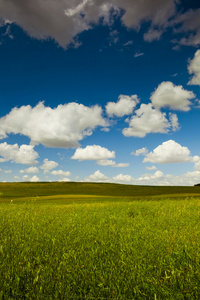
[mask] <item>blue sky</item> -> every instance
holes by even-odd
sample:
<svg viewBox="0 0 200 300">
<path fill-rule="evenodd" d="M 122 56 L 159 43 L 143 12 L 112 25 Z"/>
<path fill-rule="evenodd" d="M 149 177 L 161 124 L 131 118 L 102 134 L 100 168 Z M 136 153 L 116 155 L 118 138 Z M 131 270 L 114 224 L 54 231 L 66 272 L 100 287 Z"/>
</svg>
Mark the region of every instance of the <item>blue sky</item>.
<svg viewBox="0 0 200 300">
<path fill-rule="evenodd" d="M 192 185 L 200 182 L 200 150 L 199 127 L 200 99 L 200 1 L 150 0 L 146 1 L 120 0 L 107 1 L 103 0 L 63 0 L 59 1 L 23 0 L 19 2 L 2 0 L 0 7 L 0 75 L 0 108 L 0 181 L 82 181 L 113 182 L 129 184 L 166 185 Z"/>
</svg>

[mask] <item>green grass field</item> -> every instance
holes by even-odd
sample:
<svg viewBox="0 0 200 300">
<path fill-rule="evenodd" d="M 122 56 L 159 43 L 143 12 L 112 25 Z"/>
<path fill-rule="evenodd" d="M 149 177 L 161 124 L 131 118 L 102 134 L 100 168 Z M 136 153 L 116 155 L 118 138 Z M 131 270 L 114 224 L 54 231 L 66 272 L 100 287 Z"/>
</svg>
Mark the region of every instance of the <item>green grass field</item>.
<svg viewBox="0 0 200 300">
<path fill-rule="evenodd" d="M 200 187 L 157 187 L 86 183 L 0 183 L 0 299 L 101 299 L 158 299 L 163 300 L 200 299 Z"/>
</svg>

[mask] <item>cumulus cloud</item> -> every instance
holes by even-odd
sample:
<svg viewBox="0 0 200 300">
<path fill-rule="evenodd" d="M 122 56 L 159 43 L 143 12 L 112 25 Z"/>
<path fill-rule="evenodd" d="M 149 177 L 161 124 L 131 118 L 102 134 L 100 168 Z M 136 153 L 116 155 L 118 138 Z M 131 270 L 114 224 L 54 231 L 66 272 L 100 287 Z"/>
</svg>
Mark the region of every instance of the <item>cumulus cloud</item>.
<svg viewBox="0 0 200 300">
<path fill-rule="evenodd" d="M 152 166 L 150 167 L 146 167 L 147 170 L 157 170 L 157 167 L 156 166 Z"/>
<path fill-rule="evenodd" d="M 145 158 L 144 158 L 143 162 L 159 163 L 163 164 L 168 163 L 192 162 L 193 160 L 192 156 L 190 156 L 190 150 L 186 147 L 184 147 L 177 143 L 173 140 L 169 140 L 165 142 L 164 142 L 156 148 L 151 152 L 147 153 Z"/>
<path fill-rule="evenodd" d="M 178 121 L 178 118 L 176 114 L 170 113 L 169 114 L 169 119 L 171 123 L 172 129 L 174 131 L 176 131 L 180 129 Z"/>
<path fill-rule="evenodd" d="M 29 181 L 29 179 L 30 179 L 28 175 L 24 175 L 23 177 L 23 181 Z"/>
<path fill-rule="evenodd" d="M 114 177 L 113 178 L 114 182 L 126 184 L 132 184 L 134 180 L 134 178 L 129 175 L 126 175 L 120 174 Z"/>
<path fill-rule="evenodd" d="M 84 181 L 89 182 L 108 182 L 110 181 L 109 177 L 106 176 L 98 170 L 95 172 L 93 172 L 95 173 L 85 178 Z"/>
<path fill-rule="evenodd" d="M 200 85 L 200 50 L 197 50 L 195 54 L 193 59 L 189 62 L 188 68 L 189 74 L 193 74 L 193 76 L 188 83 L 190 85 Z"/>
<path fill-rule="evenodd" d="M 33 173 L 34 174 L 39 173 L 39 171 L 37 167 L 30 167 L 23 170 L 20 170 L 20 172 L 21 174 L 26 173 Z"/>
<path fill-rule="evenodd" d="M 159 109 L 162 107 L 168 107 L 175 110 L 179 110 L 186 111 L 190 110 L 190 106 L 191 104 L 190 100 L 194 98 L 195 96 L 193 92 L 183 89 L 182 85 L 176 86 L 171 82 L 169 81 L 165 82 L 162 82 L 152 94 L 150 98 L 154 107 Z"/>
<path fill-rule="evenodd" d="M 105 160 L 100 160 L 97 162 L 99 165 L 106 166 L 111 166 L 112 167 L 116 165 L 115 161 L 107 159 Z"/>
<path fill-rule="evenodd" d="M 177 176 L 172 175 L 170 174 L 166 174 L 162 179 L 154 181 L 150 181 L 151 184 L 161 185 L 176 186 L 192 186 L 195 184 L 200 182 L 200 171 L 193 171 L 191 172 L 187 172 L 181 175 Z"/>
<path fill-rule="evenodd" d="M 168 133 L 170 128 L 172 127 L 172 125 L 170 121 L 166 118 L 166 113 L 161 113 L 158 109 L 154 109 L 150 103 L 148 104 L 141 104 L 140 108 L 139 109 L 135 111 L 135 115 L 129 120 L 126 121 L 130 124 L 128 128 L 124 128 L 123 131 L 124 136 L 128 137 L 133 136 L 140 137 L 144 137 L 149 133 Z"/>
<path fill-rule="evenodd" d="M 131 175 L 126 175 L 120 174 L 114 177 L 113 176 L 113 181 L 117 183 L 129 184 L 140 185 L 156 185 L 165 186 L 163 185 L 172 186 L 192 186 L 195 184 L 200 182 L 200 170 L 196 170 L 191 172 L 187 172 L 181 175 L 177 176 L 169 174 L 164 175 L 164 173 L 160 171 L 156 171 L 155 173 L 151 174 L 144 174 L 135 180 Z"/>
<path fill-rule="evenodd" d="M 59 182 L 67 182 L 71 181 L 69 178 L 65 177 L 61 179 L 60 178 Z"/>
<path fill-rule="evenodd" d="M 187 172 L 181 175 L 177 176 L 169 174 L 167 174 L 157 178 L 153 178 L 153 176 L 150 178 L 146 180 L 141 178 L 143 177 L 141 176 L 140 181 L 138 180 L 136 181 L 140 184 L 157 185 L 177 186 L 192 186 L 195 184 L 200 182 L 200 171 L 196 170 L 196 171 Z"/>
<path fill-rule="evenodd" d="M 55 170 L 49 173 L 55 176 L 64 176 L 68 177 L 72 174 L 68 171 L 59 170 Z"/>
<path fill-rule="evenodd" d="M 44 165 L 40 166 L 40 169 L 42 169 L 44 173 L 45 174 L 49 172 L 51 170 L 57 167 L 58 165 L 58 163 L 54 161 L 49 161 L 48 159 L 44 159 L 43 164 Z"/>
<path fill-rule="evenodd" d="M 45 107 L 42 101 L 39 104 L 32 108 L 30 105 L 20 107 L 20 108 L 14 107 L 10 113 L 0 119 L 0 138 L 5 138 L 7 135 L 12 133 L 17 134 L 21 134 L 29 137 L 32 144 L 42 144 L 48 147 L 55 147 L 66 148 L 71 147 L 73 148 L 79 145 L 78 141 L 83 139 L 85 136 L 89 136 L 97 126 L 103 126 L 107 124 L 101 115 L 103 110 L 99 106 L 87 107 L 81 104 L 71 103 L 60 105 L 56 108 Z"/>
<path fill-rule="evenodd" d="M 115 158 L 115 151 L 109 151 L 107 148 L 99 146 L 100 145 L 89 145 L 85 147 L 87 148 L 77 148 L 74 154 L 71 158 L 72 159 L 81 161 L 86 160 L 95 160 L 98 162 L 96 163 L 103 166 L 120 167 L 128 167 L 129 165 L 129 163 L 117 163 L 111 159 L 114 158 Z"/>
<path fill-rule="evenodd" d="M 34 150 L 34 146 L 32 145 L 24 145 L 18 146 L 18 144 L 10 145 L 5 142 L 0 144 L 0 162 L 5 162 L 9 161 L 22 164 L 33 165 L 38 163 L 38 161 L 36 160 L 38 157 L 38 153 Z"/>
<path fill-rule="evenodd" d="M 194 167 L 195 172 L 196 171 L 200 171 L 200 157 L 199 156 L 195 156 L 193 157 Z"/>
<path fill-rule="evenodd" d="M 115 158 L 115 151 L 109 151 L 107 148 L 99 146 L 100 145 L 89 145 L 84 148 L 77 148 L 74 154 L 71 158 L 72 159 L 81 161 L 86 160 L 103 160 L 111 158 Z"/>
<path fill-rule="evenodd" d="M 34 176 L 30 178 L 29 175 L 24 175 L 23 177 L 23 181 L 32 182 L 39 182 L 40 180 L 35 174 Z M 17 177 L 16 179 L 18 179 Z"/>
<path fill-rule="evenodd" d="M 159 171 L 157 171 L 153 174 L 146 174 L 142 176 L 137 179 L 139 181 L 147 181 L 162 179 L 164 176 L 163 172 L 162 172 L 158 170 Z"/>
<path fill-rule="evenodd" d="M 139 156 L 140 155 L 146 155 L 148 153 L 148 149 L 146 147 L 142 147 L 144 148 L 139 149 L 134 152 L 135 151 L 131 152 L 131 155 Z"/>
<path fill-rule="evenodd" d="M 31 177 L 29 181 L 32 182 L 39 182 L 40 180 L 35 174 L 32 178 Z"/>
<path fill-rule="evenodd" d="M 184 14 L 177 18 L 177 8 L 176 6 L 177 0 L 151 0 L 145 1 L 115 0 L 63 0 L 57 1 L 45 0 L 47 1 L 37 0 L 33 1 L 29 0 L 22 0 L 18 1 L 14 0 L 1 0 L 1 7 L 0 18 L 7 22 L 13 22 L 22 28 L 32 37 L 39 39 L 53 39 L 59 43 L 63 48 L 71 43 L 76 45 L 79 44 L 75 38 L 78 34 L 91 28 L 102 20 L 104 25 L 112 23 L 116 15 L 120 18 L 123 25 L 134 30 L 139 31 L 142 24 L 148 22 L 149 26 L 148 30 L 144 38 L 148 41 L 159 39 L 163 31 L 169 26 L 176 26 L 177 23 L 183 32 L 192 32 L 186 41 L 186 38 L 180 42 L 183 44 L 197 44 L 199 35 L 198 19 L 199 15 L 199 10 L 193 11 L 187 14 Z"/>
<path fill-rule="evenodd" d="M 126 95 L 120 95 L 118 99 L 118 102 L 108 102 L 106 106 L 106 111 L 108 115 L 112 117 L 112 116 L 123 117 L 124 115 L 128 115 L 132 114 L 134 107 L 136 106 L 139 101 L 137 95 L 128 96 Z"/>
<path fill-rule="evenodd" d="M 107 159 L 109 160 L 99 160 L 97 163 L 100 165 L 104 166 L 119 167 L 128 167 L 129 165 L 129 163 L 118 163 L 118 165 L 115 161 L 111 160 Z"/>
</svg>

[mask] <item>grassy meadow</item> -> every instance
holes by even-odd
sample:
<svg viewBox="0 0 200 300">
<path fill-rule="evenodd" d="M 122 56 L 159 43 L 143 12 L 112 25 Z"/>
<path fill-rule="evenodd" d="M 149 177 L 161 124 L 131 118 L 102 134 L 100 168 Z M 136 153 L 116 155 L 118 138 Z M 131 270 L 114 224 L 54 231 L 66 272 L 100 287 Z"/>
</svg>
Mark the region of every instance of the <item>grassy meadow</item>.
<svg viewBox="0 0 200 300">
<path fill-rule="evenodd" d="M 120 185 L 116 184 L 74 183 L 0 183 L 0 299 L 50 299 L 140 299 L 165 300 L 200 299 L 200 187 L 157 187 Z"/>
</svg>

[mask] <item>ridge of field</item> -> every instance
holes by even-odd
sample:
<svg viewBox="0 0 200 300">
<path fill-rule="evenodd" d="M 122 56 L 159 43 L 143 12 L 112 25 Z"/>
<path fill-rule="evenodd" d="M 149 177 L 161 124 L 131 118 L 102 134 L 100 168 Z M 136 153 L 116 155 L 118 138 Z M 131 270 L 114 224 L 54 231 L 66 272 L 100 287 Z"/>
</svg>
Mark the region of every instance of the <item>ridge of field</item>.
<svg viewBox="0 0 200 300">
<path fill-rule="evenodd" d="M 107 183 L 93 183 L 71 182 L 43 182 L 37 183 L 21 182 L 19 183 L 0 183 L 0 201 L 4 199 L 10 200 L 11 199 L 30 197 L 34 197 L 64 195 L 88 195 L 92 196 L 133 197 L 144 197 L 164 195 L 183 196 L 200 196 L 200 186 L 152 186 L 130 185 Z"/>
</svg>

